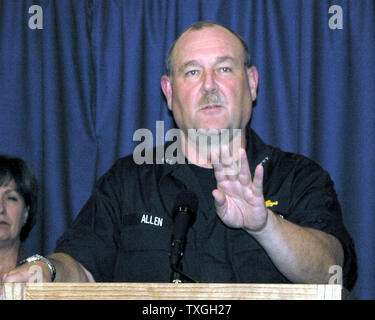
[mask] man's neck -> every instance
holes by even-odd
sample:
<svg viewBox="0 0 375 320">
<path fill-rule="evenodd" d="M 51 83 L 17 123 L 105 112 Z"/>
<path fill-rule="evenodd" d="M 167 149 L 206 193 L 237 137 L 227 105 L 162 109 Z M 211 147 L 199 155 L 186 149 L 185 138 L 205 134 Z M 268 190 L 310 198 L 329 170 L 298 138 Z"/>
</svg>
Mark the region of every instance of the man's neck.
<svg viewBox="0 0 375 320">
<path fill-rule="evenodd" d="M 223 146 L 229 146 L 230 154 L 234 156 L 234 160 L 239 160 L 239 152 L 241 148 L 246 149 L 246 137 L 245 130 L 239 130 L 234 133 L 228 136 L 221 135 L 215 136 L 194 135 L 182 136 L 182 142 L 186 148 L 184 150 L 186 159 L 191 163 L 203 167 L 208 168 L 212 168 L 211 157 L 211 152 L 215 152 L 219 156 Z"/>
</svg>

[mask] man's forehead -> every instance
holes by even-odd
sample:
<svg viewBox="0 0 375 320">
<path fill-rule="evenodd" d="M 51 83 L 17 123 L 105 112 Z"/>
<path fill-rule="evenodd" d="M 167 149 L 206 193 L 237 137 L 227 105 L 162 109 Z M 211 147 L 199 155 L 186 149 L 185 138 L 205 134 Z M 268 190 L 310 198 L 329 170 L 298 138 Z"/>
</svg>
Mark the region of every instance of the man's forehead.
<svg viewBox="0 0 375 320">
<path fill-rule="evenodd" d="M 209 26 L 203 27 L 200 29 L 189 29 L 184 32 L 180 37 L 179 41 L 182 39 L 192 37 L 200 37 L 203 35 L 219 36 L 224 37 L 233 38 L 234 40 L 238 40 L 234 34 L 225 28 L 221 26 L 217 25 L 213 26 Z"/>
<path fill-rule="evenodd" d="M 208 27 L 198 30 L 187 30 L 179 39 L 176 44 L 175 50 L 174 54 L 176 58 L 180 56 L 185 56 L 198 51 L 202 51 L 206 49 L 225 48 L 234 53 L 232 55 L 242 54 L 242 45 L 240 41 L 230 32 L 224 28 L 219 26 L 215 26 L 213 27 Z"/>
</svg>

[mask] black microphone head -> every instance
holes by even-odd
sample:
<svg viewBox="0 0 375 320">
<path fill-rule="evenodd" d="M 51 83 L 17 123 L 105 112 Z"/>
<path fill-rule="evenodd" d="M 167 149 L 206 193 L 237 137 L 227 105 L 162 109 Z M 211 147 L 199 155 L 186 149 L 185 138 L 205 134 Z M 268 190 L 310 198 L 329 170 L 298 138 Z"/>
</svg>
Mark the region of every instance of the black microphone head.
<svg viewBox="0 0 375 320">
<path fill-rule="evenodd" d="M 198 206 L 198 199 L 195 193 L 191 191 L 187 190 L 183 190 L 185 191 L 182 191 L 177 195 L 175 201 L 174 210 L 175 212 L 178 207 L 186 207 L 191 211 L 195 213 L 197 212 Z"/>
<path fill-rule="evenodd" d="M 198 199 L 194 192 L 188 191 L 187 190 L 179 193 L 176 198 L 173 213 L 174 223 L 175 221 L 174 230 L 174 239 L 184 240 L 187 232 L 188 227 L 192 225 L 195 220 L 198 207 Z"/>
</svg>

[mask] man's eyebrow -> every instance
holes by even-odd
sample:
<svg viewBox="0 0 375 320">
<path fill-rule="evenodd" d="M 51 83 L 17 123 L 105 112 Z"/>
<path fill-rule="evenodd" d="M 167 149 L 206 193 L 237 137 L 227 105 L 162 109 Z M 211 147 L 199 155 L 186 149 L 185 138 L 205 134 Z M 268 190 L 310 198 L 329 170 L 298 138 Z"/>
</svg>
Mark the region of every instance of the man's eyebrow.
<svg viewBox="0 0 375 320">
<path fill-rule="evenodd" d="M 178 70 L 181 72 L 182 71 L 187 68 L 187 67 L 201 65 L 197 62 L 199 61 L 193 60 L 189 60 L 191 61 L 188 61 L 181 65 Z"/>
<path fill-rule="evenodd" d="M 184 63 L 178 68 L 179 72 L 183 72 L 186 68 L 193 66 L 200 66 L 201 64 L 196 60 L 191 60 Z M 235 60 L 233 57 L 229 56 L 220 56 L 222 57 L 218 57 L 215 62 L 215 65 L 218 64 L 228 61 L 235 62 Z"/>
<path fill-rule="evenodd" d="M 233 57 L 229 56 L 221 56 L 223 57 L 218 57 L 216 63 L 217 64 L 228 61 L 228 60 L 232 62 L 236 61 L 235 60 Z"/>
</svg>

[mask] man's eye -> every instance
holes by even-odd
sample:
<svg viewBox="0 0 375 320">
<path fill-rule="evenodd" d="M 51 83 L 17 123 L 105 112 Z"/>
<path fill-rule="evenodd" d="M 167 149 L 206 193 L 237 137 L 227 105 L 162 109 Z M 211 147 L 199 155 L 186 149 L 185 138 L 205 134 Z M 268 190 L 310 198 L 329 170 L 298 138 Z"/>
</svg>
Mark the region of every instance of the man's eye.
<svg viewBox="0 0 375 320">
<path fill-rule="evenodd" d="M 193 76 L 197 75 L 199 71 L 197 70 L 191 70 L 187 72 L 186 71 L 186 76 Z"/>
<path fill-rule="evenodd" d="M 220 70 L 222 72 L 227 73 L 232 71 L 232 69 L 228 67 L 221 67 Z"/>
</svg>

